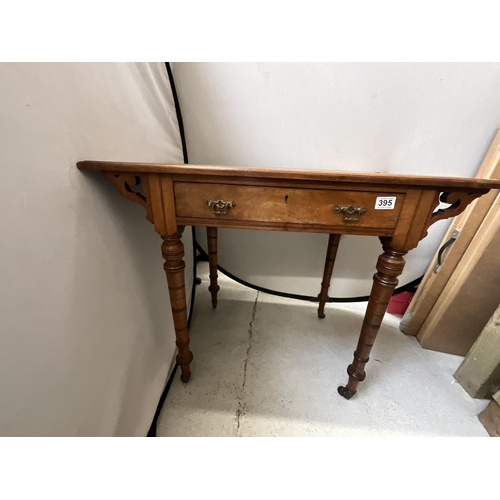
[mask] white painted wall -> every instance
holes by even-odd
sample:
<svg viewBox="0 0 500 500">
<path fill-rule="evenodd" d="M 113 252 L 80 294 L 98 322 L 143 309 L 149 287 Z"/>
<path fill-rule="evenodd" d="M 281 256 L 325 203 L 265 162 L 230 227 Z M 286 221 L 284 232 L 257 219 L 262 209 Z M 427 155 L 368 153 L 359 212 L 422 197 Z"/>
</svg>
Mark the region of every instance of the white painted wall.
<svg viewBox="0 0 500 500">
<path fill-rule="evenodd" d="M 278 167 L 297 167 L 314 169 L 452 176 L 474 176 L 500 123 L 500 64 L 398 63 L 174 63 L 173 70 L 184 119 L 190 163 Z M 288 292 L 318 295 L 327 243 L 327 235 L 220 230 L 220 264 L 234 274 L 255 284 Z M 342 238 L 330 296 L 368 295 L 377 255 L 382 251 L 377 238 L 347 236 Z M 449 223 L 443 220 L 432 227 L 427 238 L 407 256 L 407 267 L 399 283 L 404 284 L 424 273 Z M 205 245 L 205 230 L 200 230 L 198 239 Z"/>
<path fill-rule="evenodd" d="M 0 436 L 81 436 L 146 435 L 175 353 L 175 339 L 160 249 L 161 239 L 146 220 L 144 208 L 121 197 L 116 188 L 99 173 L 82 173 L 76 169 L 75 162 L 85 159 L 183 163 L 181 145 L 171 92 L 163 63 L 113 64 L 0 64 L 0 161 L 2 188 L 0 205 Z M 192 282 L 190 231 L 186 231 L 187 283 Z"/>
</svg>

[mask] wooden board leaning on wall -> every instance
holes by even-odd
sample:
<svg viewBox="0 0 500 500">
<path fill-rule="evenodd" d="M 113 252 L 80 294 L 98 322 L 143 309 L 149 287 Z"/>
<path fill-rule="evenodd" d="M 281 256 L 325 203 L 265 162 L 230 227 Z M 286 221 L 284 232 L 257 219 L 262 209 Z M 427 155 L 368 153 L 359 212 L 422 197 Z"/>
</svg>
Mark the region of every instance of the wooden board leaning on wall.
<svg viewBox="0 0 500 500">
<path fill-rule="evenodd" d="M 417 337 L 424 348 L 465 356 L 483 329 L 500 302 L 500 288 L 497 283 L 500 272 L 500 261 L 497 256 L 500 245 L 500 194 L 498 194 L 494 202 L 454 271 L 421 328 Z"/>
<path fill-rule="evenodd" d="M 420 341 L 423 335 L 421 329 L 431 313 L 452 275 L 477 232 L 486 215 L 492 206 L 499 190 L 493 190 L 486 195 L 475 201 L 460 215 L 454 219 L 443 239 L 440 247 L 451 238 L 454 231 L 459 230 L 459 236 L 450 248 L 446 251 L 439 271 L 435 272 L 435 265 L 437 261 L 438 251 L 434 257 L 401 323 L 401 330 L 408 335 L 418 335 Z M 478 178 L 500 177 L 500 129 L 496 135 L 488 151 L 476 176 Z M 446 346 L 440 346 L 446 352 L 453 352 L 446 350 Z"/>
</svg>

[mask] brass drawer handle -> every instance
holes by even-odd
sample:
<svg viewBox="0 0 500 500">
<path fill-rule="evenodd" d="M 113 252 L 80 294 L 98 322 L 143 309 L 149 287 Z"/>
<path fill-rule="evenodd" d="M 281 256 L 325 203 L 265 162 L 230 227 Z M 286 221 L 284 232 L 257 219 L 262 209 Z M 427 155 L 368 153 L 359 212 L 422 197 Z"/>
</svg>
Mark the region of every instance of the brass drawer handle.
<svg viewBox="0 0 500 500">
<path fill-rule="evenodd" d="M 360 216 L 366 212 L 366 209 L 362 207 L 354 207 L 353 205 L 345 206 L 344 207 L 338 206 L 335 207 L 335 213 L 343 213 L 343 218 L 344 222 L 349 223 L 355 223 L 359 221 Z"/>
<path fill-rule="evenodd" d="M 209 200 L 207 201 L 207 205 L 212 208 L 212 213 L 216 215 L 226 215 L 228 209 L 233 208 L 237 205 L 234 203 L 236 202 L 232 201 L 227 202 L 221 199 L 217 200 Z"/>
</svg>

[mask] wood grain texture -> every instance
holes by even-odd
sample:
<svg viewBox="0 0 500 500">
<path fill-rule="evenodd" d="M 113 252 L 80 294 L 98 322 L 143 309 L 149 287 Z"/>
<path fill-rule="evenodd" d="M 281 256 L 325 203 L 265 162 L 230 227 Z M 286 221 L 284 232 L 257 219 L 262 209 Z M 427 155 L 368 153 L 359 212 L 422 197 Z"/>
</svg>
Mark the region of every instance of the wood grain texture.
<svg viewBox="0 0 500 500">
<path fill-rule="evenodd" d="M 466 356 L 454 375 L 456 379 L 471 397 L 476 398 L 491 398 L 500 388 L 500 305 L 499 305 Z"/>
<path fill-rule="evenodd" d="M 464 192 L 444 192 L 436 196 L 435 201 L 435 210 L 429 216 L 426 222 L 421 239 L 425 238 L 427 236 L 429 227 L 436 222 L 460 215 L 472 201 L 488 192 L 488 190 L 476 190 L 478 191 Z M 446 203 L 450 205 L 445 208 L 437 208 L 440 203 Z"/>
<path fill-rule="evenodd" d="M 251 221 L 239 220 L 207 218 L 194 218 L 177 216 L 177 223 L 180 224 L 199 227 L 211 227 L 215 226 L 219 228 L 245 229 L 293 232 L 316 233 L 325 233 L 379 236 L 392 236 L 394 229 L 386 228 L 388 229 L 373 227 L 361 227 L 347 224 L 337 225 L 307 224 L 300 224 L 288 222 L 273 222 Z"/>
<path fill-rule="evenodd" d="M 165 176 L 161 176 L 161 181 L 162 201 L 165 213 L 166 233 L 164 234 L 171 235 L 176 234 L 177 230 L 177 223 L 175 207 L 175 200 L 173 182 L 170 176 Z"/>
<path fill-rule="evenodd" d="M 163 194 L 161 184 L 161 175 L 152 173 L 148 175 L 148 181 L 150 200 L 154 227 L 156 232 L 160 234 L 167 234 L 167 229 L 165 209 L 163 205 Z"/>
<path fill-rule="evenodd" d="M 352 226 L 367 228 L 395 228 L 406 195 L 383 190 L 373 193 L 358 191 L 335 191 L 311 189 L 297 189 L 217 184 L 204 184 L 175 182 L 174 187 L 177 216 L 182 219 L 201 218 L 260 222 Z M 347 206 L 360 207 L 366 211 L 358 217 L 357 222 L 347 223 L 343 213 L 336 212 L 336 207 L 349 207 Z M 222 200 L 235 203 L 234 208 L 227 209 L 224 215 L 215 214 L 212 208 L 207 205 L 207 200 Z M 394 208 L 390 210 L 375 210 L 376 200 L 378 196 L 392 196 L 396 198 Z"/>
<path fill-rule="evenodd" d="M 405 247 L 408 235 L 410 234 L 414 219 L 420 215 L 418 211 L 420 200 L 422 196 L 422 189 L 409 189 L 406 194 L 397 225 L 394 232 L 391 244 L 395 248 L 401 249 Z"/>
<path fill-rule="evenodd" d="M 354 359 L 352 364 L 348 366 L 347 372 L 349 376 L 347 385 L 338 387 L 339 394 L 348 400 L 357 392 L 357 385 L 365 379 L 366 374 L 364 369 L 369 360 L 369 356 L 393 292 L 398 283 L 398 277 L 404 269 L 405 262 L 403 257 L 405 253 L 394 250 L 390 245 L 390 240 L 381 238 L 384 252 L 379 256 L 376 268 L 377 272 L 373 278 L 373 284 L 357 347 L 354 353 Z"/>
<path fill-rule="evenodd" d="M 325 318 L 324 309 L 325 305 L 328 300 L 328 291 L 330 284 L 336 257 L 340 241 L 340 235 L 336 234 L 330 234 L 329 236 L 326 256 L 323 277 L 320 292 L 318 296 L 319 301 L 318 312 L 318 317 L 321 319 Z"/>
<path fill-rule="evenodd" d="M 500 189 L 500 180 L 495 180 L 446 177 L 416 176 L 395 174 L 318 171 L 299 169 L 275 169 L 252 167 L 235 167 L 200 165 L 168 164 L 121 162 L 108 162 L 85 160 L 77 163 L 77 167 L 82 170 L 161 173 L 172 175 L 176 174 L 194 176 L 214 175 L 226 177 L 237 176 L 243 177 L 292 179 L 313 180 L 342 183 L 347 182 L 373 184 L 417 186 L 430 186 L 445 191 L 450 188 Z"/>
<path fill-rule="evenodd" d="M 207 241 L 209 264 L 209 277 L 210 281 L 209 290 L 211 294 L 213 308 L 217 308 L 217 295 L 220 288 L 218 284 L 217 261 L 217 249 L 218 245 L 217 243 L 218 231 L 216 227 L 207 227 Z"/>
<path fill-rule="evenodd" d="M 105 176 L 112 182 L 114 183 L 122 195 L 129 200 L 139 204 L 145 208 L 147 214 L 146 217 L 149 222 L 153 222 L 152 208 L 151 206 L 148 185 L 148 178 L 147 174 L 142 175 L 137 175 L 127 172 L 104 172 Z"/>
<path fill-rule="evenodd" d="M 416 248 L 423 235 L 427 233 L 428 222 L 429 218 L 434 211 L 436 206 L 436 199 L 439 194 L 439 191 L 424 189 L 421 193 L 416 205 L 414 215 L 407 230 L 403 245 L 397 245 L 397 249 L 403 249 L 406 251 Z"/>
<path fill-rule="evenodd" d="M 371 184 L 363 182 L 341 182 L 322 180 L 287 179 L 278 177 L 261 178 L 255 177 L 246 177 L 232 176 L 228 177 L 208 175 L 204 176 L 191 176 L 187 175 L 173 174 L 172 179 L 176 182 L 187 182 L 207 184 L 246 185 L 251 186 L 274 187 L 281 187 L 285 186 L 289 188 L 304 189 L 320 189 L 340 191 L 354 191 L 375 192 L 384 189 L 379 183 Z M 389 189 L 399 192 L 404 192 L 410 189 L 419 189 L 414 186 L 401 184 L 396 184 Z"/>
<path fill-rule="evenodd" d="M 417 337 L 424 348 L 465 356 L 500 302 L 500 288 L 497 283 L 500 275 L 500 259 L 498 259 L 500 244 L 500 197 L 494 203 L 450 278 L 418 333 Z"/>
<path fill-rule="evenodd" d="M 190 364 L 194 356 L 189 349 L 189 339 L 184 270 L 186 265 L 183 260 L 184 254 L 184 248 L 181 238 L 184 227 L 180 226 L 178 232 L 172 235 L 163 237 L 162 254 L 165 261 L 164 266 L 167 278 L 171 306 L 176 336 L 176 343 L 178 350 L 176 361 L 181 368 L 181 380 L 186 383 L 189 381 L 191 375 Z"/>
</svg>

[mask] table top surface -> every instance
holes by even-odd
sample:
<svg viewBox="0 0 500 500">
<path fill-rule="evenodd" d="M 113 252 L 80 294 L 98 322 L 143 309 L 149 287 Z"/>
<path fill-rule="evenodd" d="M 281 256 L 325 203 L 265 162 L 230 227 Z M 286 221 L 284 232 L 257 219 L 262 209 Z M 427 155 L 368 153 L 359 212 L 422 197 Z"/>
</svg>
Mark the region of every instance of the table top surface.
<svg viewBox="0 0 500 500">
<path fill-rule="evenodd" d="M 452 188 L 489 189 L 500 189 L 500 179 L 471 178 L 462 178 L 442 176 L 425 176 L 379 173 L 369 173 L 338 171 L 298 169 L 283 169 L 252 167 L 239 167 L 186 164 L 171 164 L 128 162 L 115 162 L 86 160 L 77 163 L 77 167 L 81 170 L 91 170 L 116 172 L 157 173 L 176 175 L 218 176 L 247 178 L 274 179 L 282 179 L 346 183 L 377 184 Z"/>
</svg>

